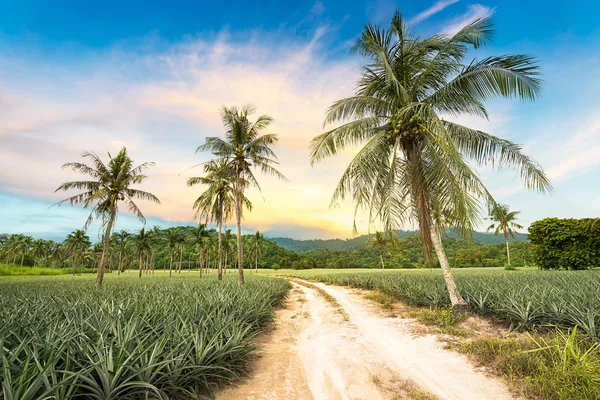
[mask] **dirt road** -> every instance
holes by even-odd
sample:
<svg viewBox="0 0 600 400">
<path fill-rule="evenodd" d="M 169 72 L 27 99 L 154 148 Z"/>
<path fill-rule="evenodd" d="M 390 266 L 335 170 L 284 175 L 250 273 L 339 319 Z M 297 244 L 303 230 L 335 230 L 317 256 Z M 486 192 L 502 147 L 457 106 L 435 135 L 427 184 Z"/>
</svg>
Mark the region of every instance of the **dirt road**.
<svg viewBox="0 0 600 400">
<path fill-rule="evenodd" d="M 391 318 L 354 290 L 317 283 L 309 284 L 297 281 L 285 308 L 277 313 L 275 329 L 263 338 L 261 344 L 261 356 L 253 365 L 254 375 L 236 387 L 224 391 L 217 398 L 222 400 L 255 399 L 375 400 L 382 399 L 416 399 L 471 400 L 485 399 L 496 400 L 512 399 L 508 389 L 498 380 L 489 377 L 477 369 L 463 356 L 444 348 L 434 335 L 414 335 L 416 321 L 400 318 Z"/>
</svg>

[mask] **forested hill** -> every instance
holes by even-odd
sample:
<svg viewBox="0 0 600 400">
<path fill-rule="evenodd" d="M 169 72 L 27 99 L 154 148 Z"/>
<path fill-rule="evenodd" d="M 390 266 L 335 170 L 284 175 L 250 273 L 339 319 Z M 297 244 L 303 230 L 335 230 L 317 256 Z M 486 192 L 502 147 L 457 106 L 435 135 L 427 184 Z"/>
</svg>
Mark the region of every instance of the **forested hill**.
<svg viewBox="0 0 600 400">
<path fill-rule="evenodd" d="M 272 241 L 283 248 L 297 252 L 303 252 L 315 249 L 325 249 L 335 251 L 344 251 L 360 249 L 365 247 L 368 239 L 368 235 L 362 235 L 357 237 L 349 239 L 336 239 L 322 240 L 318 239 L 304 240 L 299 240 L 287 238 L 268 238 Z M 484 232 L 473 232 L 473 241 L 478 243 L 487 244 L 504 244 L 504 237 L 500 235 L 494 237 L 492 233 Z M 417 231 L 408 231 L 398 230 L 398 238 L 408 237 L 419 232 Z M 527 241 L 527 234 L 521 233 L 516 233 L 516 241 L 521 242 Z M 459 235 L 453 230 L 452 230 L 441 235 L 453 238 L 459 238 Z"/>
</svg>

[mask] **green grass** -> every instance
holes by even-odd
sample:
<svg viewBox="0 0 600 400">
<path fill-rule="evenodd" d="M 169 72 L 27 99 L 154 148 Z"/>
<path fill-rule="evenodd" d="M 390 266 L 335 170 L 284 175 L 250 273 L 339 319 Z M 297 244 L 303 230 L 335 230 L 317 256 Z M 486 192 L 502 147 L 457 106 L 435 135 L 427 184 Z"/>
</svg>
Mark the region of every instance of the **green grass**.
<svg viewBox="0 0 600 400">
<path fill-rule="evenodd" d="M 483 337 L 470 341 L 465 341 L 456 346 L 459 351 L 469 354 L 482 364 L 506 378 L 513 390 L 526 397 L 553 400 L 577 400 L 600 399 L 600 352 L 599 343 L 578 335 L 575 328 L 569 334 L 561 331 L 541 335 L 535 334 L 525 337 L 506 339 L 491 337 Z"/>
<path fill-rule="evenodd" d="M 19 266 L 12 264 L 0 264 L 0 276 L 25 275 L 61 275 L 72 274 L 72 268 L 57 268 L 35 267 Z M 85 269 L 83 272 L 87 273 L 92 272 L 92 269 Z M 78 268 L 77 273 L 81 273 L 82 271 L 81 268 Z"/>
<path fill-rule="evenodd" d="M 515 271 L 505 271 L 501 268 L 493 269 L 477 268 L 479 269 L 455 269 L 454 272 L 458 286 L 473 312 L 500 320 L 516 330 L 527 330 L 552 326 L 567 328 L 578 326 L 580 331 L 594 338 L 600 338 L 600 271 L 541 271 L 534 269 L 519 269 Z M 440 270 L 389 270 L 384 272 L 369 270 L 324 270 L 282 270 L 271 272 L 261 272 L 272 275 L 285 275 L 346 286 L 378 291 L 390 295 L 411 305 L 439 308 L 447 307 L 450 302 Z"/>
<path fill-rule="evenodd" d="M 124 275 L 108 274 L 102 288 L 96 290 L 92 276 L 0 277 L 0 376 L 3 390 L 0 399 L 39 399 L 52 398 L 66 400 L 78 398 L 101 399 L 175 399 L 210 398 L 213 390 L 245 374 L 252 356 L 252 340 L 272 320 L 274 307 L 281 303 L 290 286 L 285 280 L 256 277 L 248 274 L 246 286 L 239 286 L 233 273 L 220 283 L 212 276 L 199 279 L 196 273 L 185 273 L 171 279 L 160 273 L 138 279 L 134 273 L 128 272 Z"/>
</svg>

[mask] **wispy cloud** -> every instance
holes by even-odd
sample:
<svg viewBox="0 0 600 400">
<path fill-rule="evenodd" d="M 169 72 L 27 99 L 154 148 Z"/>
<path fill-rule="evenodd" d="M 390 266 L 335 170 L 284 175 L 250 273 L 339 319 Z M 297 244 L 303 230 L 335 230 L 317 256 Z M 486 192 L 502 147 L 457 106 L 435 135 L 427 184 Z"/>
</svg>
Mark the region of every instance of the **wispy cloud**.
<svg viewBox="0 0 600 400">
<path fill-rule="evenodd" d="M 275 120 L 271 130 L 281 136 L 276 151 L 281 161 L 280 169 L 292 183 L 286 184 L 267 177 L 261 178 L 263 193 L 253 192 L 254 211 L 246 216 L 245 225 L 253 229 L 282 231 L 283 227 L 301 226 L 304 236 L 348 236 L 352 233 L 351 207 L 329 211 L 330 196 L 346 162 L 344 157 L 311 169 L 307 160 L 310 138 L 322 132 L 323 113 L 333 101 L 351 94 L 359 69 L 356 60 L 327 60 L 321 57 L 321 38 L 328 33 L 323 27 L 315 30 L 313 37 L 303 41 L 273 33 L 262 38 L 234 39 L 223 33 L 212 39 L 195 39 L 149 49 L 120 45 L 89 58 L 75 60 L 69 63 L 32 59 L 27 55 L 9 61 L 0 57 L 0 74 L 6 78 L 1 97 L 0 120 L 0 186 L 4 192 L 45 201 L 55 201 L 62 195 L 52 193 L 61 182 L 77 178 L 73 173 L 59 168 L 65 162 L 79 160 L 83 150 L 93 150 L 105 157 L 106 151 L 115 151 L 126 145 L 135 161 L 156 161 L 143 188 L 156 194 L 162 201 L 162 205 L 142 204 L 147 216 L 172 221 L 189 221 L 193 215 L 191 207 L 201 188 L 186 188 L 185 181 L 189 175 L 201 174 L 201 170 L 186 171 L 190 166 L 209 159 L 209 154 L 193 154 L 206 137 L 222 133 L 219 109 L 222 105 L 256 104 L 259 113 L 271 115 Z M 28 79 L 21 79 L 26 70 Z"/>
<path fill-rule="evenodd" d="M 442 30 L 442 33 L 452 35 L 458 32 L 466 25 L 473 22 L 478 19 L 490 17 L 494 13 L 495 9 L 484 6 L 480 4 L 474 4 L 468 6 L 468 11 L 462 15 L 456 18 L 448 25 Z"/>
<path fill-rule="evenodd" d="M 458 2 L 460 0 L 439 0 L 429 8 L 422 12 L 418 14 L 409 21 L 412 24 L 416 24 L 425 20 L 437 13 L 438 13 L 446 8 L 451 5 Z"/>
<path fill-rule="evenodd" d="M 600 167 L 600 119 L 595 111 L 590 117 L 578 126 L 558 128 L 541 137 L 527 144 L 527 148 L 536 153 L 539 160 L 545 167 L 548 177 L 554 182 L 559 182 L 571 178 L 583 175 L 595 169 Z"/>
</svg>

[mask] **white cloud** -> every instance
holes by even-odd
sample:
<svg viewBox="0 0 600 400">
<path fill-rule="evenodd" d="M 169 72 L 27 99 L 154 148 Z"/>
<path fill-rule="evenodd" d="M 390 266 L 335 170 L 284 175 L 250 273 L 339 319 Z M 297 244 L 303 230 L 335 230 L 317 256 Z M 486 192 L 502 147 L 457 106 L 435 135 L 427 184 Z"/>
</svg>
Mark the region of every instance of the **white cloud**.
<svg viewBox="0 0 600 400">
<path fill-rule="evenodd" d="M 351 94 L 359 71 L 359 63 L 347 60 L 330 61 L 320 57 L 320 39 L 328 32 L 323 26 L 308 41 L 300 41 L 273 33 L 261 39 L 233 40 L 223 33 L 212 40 L 195 39 L 152 50 L 120 46 L 85 59 L 77 59 L 68 63 L 33 60 L 26 57 L 8 62 L 0 57 L 0 74 L 6 77 L 1 98 L 3 106 L 0 110 L 0 185 L 4 191 L 21 196 L 53 201 L 64 195 L 52 193 L 60 183 L 78 176 L 59 167 L 65 162 L 79 160 L 83 150 L 92 150 L 105 157 L 107 151 L 115 152 L 125 144 L 136 162 L 156 161 L 143 188 L 161 198 L 162 205 L 142 204 L 146 215 L 173 221 L 189 221 L 193 214 L 191 206 L 200 188 L 186 188 L 185 181 L 189 175 L 201 174 L 201 170 L 185 171 L 191 166 L 210 158 L 208 154 L 194 155 L 195 148 L 204 142 L 205 136 L 218 135 L 222 132 L 219 109 L 223 105 L 255 104 L 259 113 L 267 114 L 276 119 L 270 131 L 280 134 L 280 142 L 275 149 L 281 161 L 280 170 L 290 179 L 290 185 L 267 177 L 262 178 L 263 195 L 253 191 L 254 211 L 246 216 L 245 225 L 260 230 L 297 226 L 320 237 L 348 236 L 352 233 L 351 207 L 329 211 L 330 196 L 347 160 L 342 156 L 311 169 L 308 160 L 310 139 L 321 132 L 325 110 L 335 100 Z M 16 70 L 25 71 L 35 84 L 15 75 Z"/>
<path fill-rule="evenodd" d="M 524 149 L 536 155 L 536 157 L 545 168 L 547 174 L 551 181 L 556 182 L 583 175 L 595 169 L 600 167 L 600 119 L 597 112 L 593 112 L 590 117 L 578 124 L 568 124 L 562 123 L 556 126 L 546 134 L 538 136 L 526 145 Z"/>
<path fill-rule="evenodd" d="M 410 20 L 410 24 L 416 24 L 425 20 L 437 13 L 443 10 L 447 7 L 453 4 L 458 2 L 460 0 L 439 0 L 430 7 L 430 8 L 418 14 Z"/>
<path fill-rule="evenodd" d="M 480 4 L 474 4 L 468 6 L 468 11 L 462 15 L 455 19 L 447 26 L 442 30 L 442 33 L 450 35 L 456 34 L 458 32 L 466 25 L 475 21 L 475 20 L 490 17 L 494 13 L 495 9 L 484 6 Z"/>
</svg>

